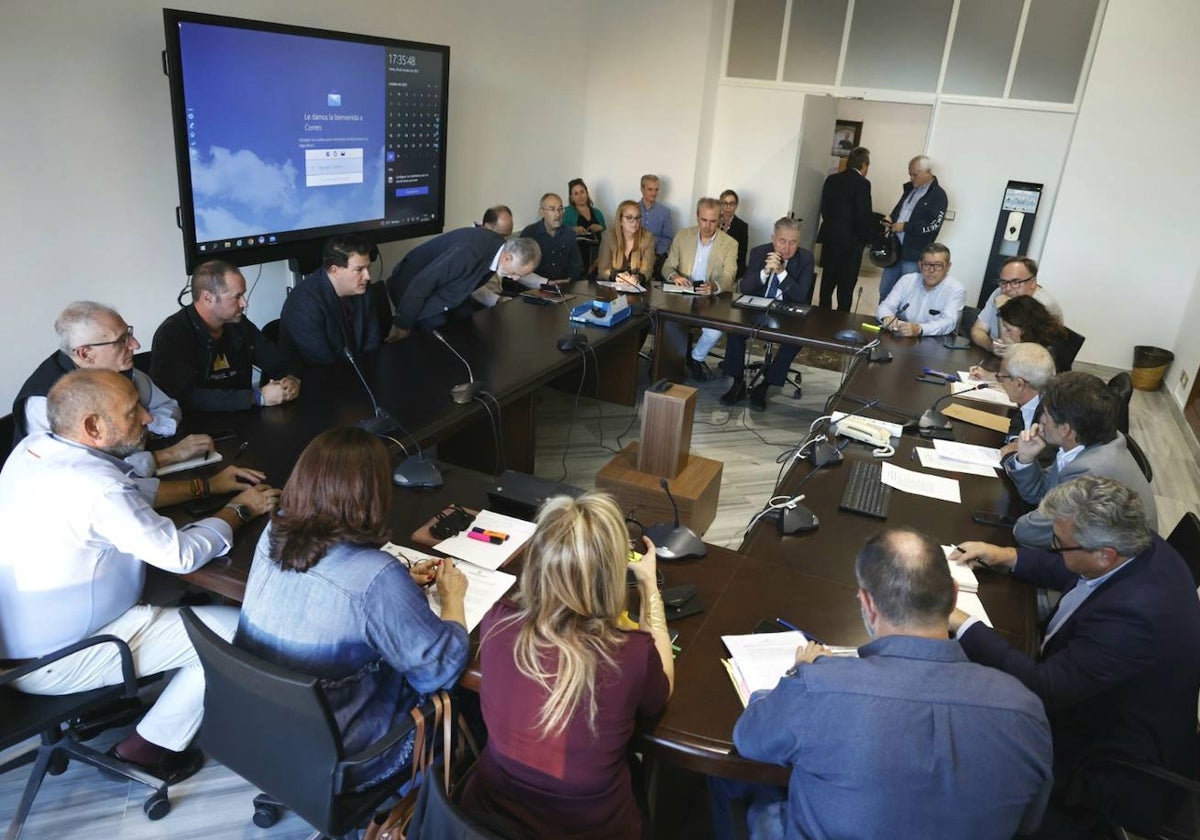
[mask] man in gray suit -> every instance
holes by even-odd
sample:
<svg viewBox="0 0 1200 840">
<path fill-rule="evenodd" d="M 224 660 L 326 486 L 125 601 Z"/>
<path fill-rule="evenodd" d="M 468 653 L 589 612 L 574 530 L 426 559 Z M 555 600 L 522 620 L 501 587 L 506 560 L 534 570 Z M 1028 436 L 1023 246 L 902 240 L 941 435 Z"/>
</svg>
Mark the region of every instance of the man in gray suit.
<svg viewBox="0 0 1200 840">
<path fill-rule="evenodd" d="M 1154 497 L 1148 482 L 1128 450 L 1124 436 L 1115 427 L 1115 396 L 1102 380 L 1090 374 L 1070 370 L 1051 379 L 1041 392 L 1042 418 L 1020 433 L 1015 453 L 1003 459 L 1003 466 L 1024 500 L 1035 505 L 1053 488 L 1081 475 L 1091 475 L 1114 479 L 1135 491 L 1141 499 L 1152 528 L 1158 529 Z M 1014 528 L 1015 539 L 1023 546 L 1049 548 L 1053 536 L 1051 520 L 1038 510 L 1021 517 Z M 1048 445 L 1058 447 L 1054 462 L 1042 469 L 1036 462 L 1038 456 Z"/>
</svg>

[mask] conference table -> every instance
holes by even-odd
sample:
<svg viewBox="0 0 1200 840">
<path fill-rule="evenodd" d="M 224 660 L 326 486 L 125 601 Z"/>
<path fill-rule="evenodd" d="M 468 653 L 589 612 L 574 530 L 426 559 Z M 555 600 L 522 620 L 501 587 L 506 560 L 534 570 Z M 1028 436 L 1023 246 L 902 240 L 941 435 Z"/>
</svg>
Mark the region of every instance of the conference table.
<svg viewBox="0 0 1200 840">
<path fill-rule="evenodd" d="M 726 299 L 683 299 L 657 290 L 638 303 L 638 313 L 613 329 L 581 327 L 595 351 L 558 352 L 555 339 L 569 330 L 566 306 L 502 305 L 446 327 L 441 334 L 462 354 L 502 411 L 503 459 L 493 441 L 487 410 L 479 401 L 460 406 L 451 400 L 450 387 L 466 380 L 466 366 L 431 335 L 417 334 L 383 348 L 362 366 L 377 400 L 405 429 L 392 453 L 394 464 L 420 446 L 436 446 L 446 484 L 437 490 L 395 489 L 392 541 L 410 545 L 410 535 L 450 503 L 485 508 L 492 478 L 502 466 L 533 472 L 537 389 L 548 386 L 578 388 L 586 359 L 596 394 L 620 402 L 636 393 L 636 355 L 649 317 L 660 338 L 680 325 L 716 327 L 843 352 L 848 358 L 843 384 L 828 406 L 851 412 L 873 398 L 881 402 L 864 413 L 893 421 L 916 417 L 946 390 L 913 381 L 925 366 L 957 371 L 981 360 L 981 350 L 947 350 L 939 339 L 879 338 L 894 360 L 871 363 L 860 347 L 832 338 L 838 330 L 861 326 L 864 316 L 814 308 L 806 317 L 770 316 L 730 306 Z M 786 493 L 804 480 L 805 503 L 819 516 L 820 526 L 810 533 L 784 537 L 772 522 L 762 521 L 749 531 L 737 551 L 709 545 L 705 558 L 660 563 L 666 586 L 694 583 L 703 612 L 671 622 L 679 634 L 675 694 L 663 715 L 639 728 L 637 745 L 647 756 L 706 774 L 783 784 L 786 770 L 741 759 L 732 746 L 732 729 L 742 707 L 721 660 L 726 655 L 721 635 L 750 633 L 761 619 L 783 618 L 831 645 L 858 645 L 867 641 L 857 603 L 852 560 L 866 538 L 887 526 L 912 525 L 945 544 L 974 538 L 1011 545 L 1011 532 L 972 523 L 973 509 L 1019 514 L 1024 508 L 1005 480 L 961 475 L 962 505 L 894 492 L 887 522 L 837 510 L 851 461 L 872 458 L 867 446 L 852 442 L 843 452 L 845 462 L 815 472 L 807 461 L 797 460 L 784 473 L 777 492 Z M 266 471 L 270 483 L 282 486 L 299 452 L 319 431 L 372 416 L 372 401 L 350 367 L 346 363 L 303 373 L 301 398 L 292 403 L 256 411 L 186 416 L 182 432 L 202 432 L 228 426 L 236 435 L 224 447 L 228 456 L 243 441 L 250 443 L 240 463 Z M 980 597 L 995 627 L 1017 646 L 1029 651 L 1035 637 L 1033 590 L 1002 575 L 980 572 Z M 196 584 L 240 602 L 254 547 L 265 523 L 261 519 L 239 531 L 232 553 L 187 577 Z M 956 439 L 997 446 L 998 433 L 955 423 Z M 898 465 L 920 468 L 909 460 L 912 447 L 929 443 L 907 433 L 897 444 Z M 568 290 L 580 296 L 612 297 L 610 289 L 578 284 Z M 472 669 L 463 680 L 470 688 L 486 677 Z M 665 348 L 656 344 L 656 366 Z M 631 588 L 631 614 L 637 598 Z"/>
</svg>

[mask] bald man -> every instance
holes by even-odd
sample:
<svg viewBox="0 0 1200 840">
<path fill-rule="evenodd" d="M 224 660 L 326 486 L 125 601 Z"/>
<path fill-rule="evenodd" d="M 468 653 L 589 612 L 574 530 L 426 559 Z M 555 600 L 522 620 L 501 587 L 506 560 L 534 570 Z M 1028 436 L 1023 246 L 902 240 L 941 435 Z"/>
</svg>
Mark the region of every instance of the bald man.
<svg viewBox="0 0 1200 840">
<path fill-rule="evenodd" d="M 0 668 L 10 668 L 87 638 L 108 633 L 128 642 L 139 676 L 179 669 L 134 731 L 109 752 L 173 785 L 195 773 L 203 764 L 203 753 L 189 745 L 202 720 L 204 683 L 202 669 L 182 627 L 177 610 L 139 605 L 147 564 L 174 573 L 188 573 L 230 550 L 234 531 L 277 505 L 280 491 L 261 483 L 247 486 L 215 515 L 177 529 L 171 520 L 156 513 L 130 477 L 130 466 L 121 459 L 143 447 L 150 418 L 132 382 L 117 372 L 96 370 L 68 372 L 47 394 L 47 412 L 51 431 L 30 435 L 16 447 L 0 473 L 0 532 L 6 541 L 0 555 Z M 122 674 L 116 646 L 101 644 L 86 648 L 15 681 L 14 685 L 23 692 L 46 695 L 75 693 L 121 682 Z M 236 629 L 238 610 L 227 607 L 198 607 L 195 612 L 224 638 L 231 639 Z M 235 473 L 241 482 L 261 482 L 262 473 L 240 469 Z"/>
</svg>

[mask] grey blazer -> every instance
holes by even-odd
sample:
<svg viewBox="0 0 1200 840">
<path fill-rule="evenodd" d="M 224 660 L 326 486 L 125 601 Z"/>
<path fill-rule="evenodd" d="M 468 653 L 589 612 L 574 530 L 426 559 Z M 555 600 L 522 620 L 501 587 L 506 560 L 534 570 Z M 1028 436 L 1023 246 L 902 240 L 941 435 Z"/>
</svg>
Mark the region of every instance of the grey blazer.
<svg viewBox="0 0 1200 840">
<path fill-rule="evenodd" d="M 1118 432 L 1112 441 L 1087 447 L 1060 472 L 1055 461 L 1043 469 L 1036 464 L 1020 470 L 1014 469 L 1015 455 L 1006 458 L 1003 465 L 1023 499 L 1032 504 L 1039 502 L 1046 493 L 1060 484 L 1082 475 L 1094 475 L 1114 479 L 1136 491 L 1142 500 L 1150 527 L 1157 532 L 1158 524 L 1154 496 L 1148 483 L 1126 446 L 1124 435 Z M 1052 536 L 1052 521 L 1036 510 L 1021 516 L 1014 528 L 1014 536 L 1020 546 L 1050 548 Z"/>
</svg>

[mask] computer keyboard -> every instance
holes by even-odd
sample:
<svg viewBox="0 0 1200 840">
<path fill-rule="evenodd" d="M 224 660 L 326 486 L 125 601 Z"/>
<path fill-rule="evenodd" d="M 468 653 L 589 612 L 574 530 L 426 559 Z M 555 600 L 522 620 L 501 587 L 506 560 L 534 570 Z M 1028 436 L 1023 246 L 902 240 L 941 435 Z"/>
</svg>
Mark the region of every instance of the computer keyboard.
<svg viewBox="0 0 1200 840">
<path fill-rule="evenodd" d="M 881 482 L 882 462 L 874 461 L 855 461 L 851 463 L 847 483 L 839 506 L 841 510 L 857 513 L 881 519 L 887 518 L 891 498 L 892 488 Z"/>
</svg>

